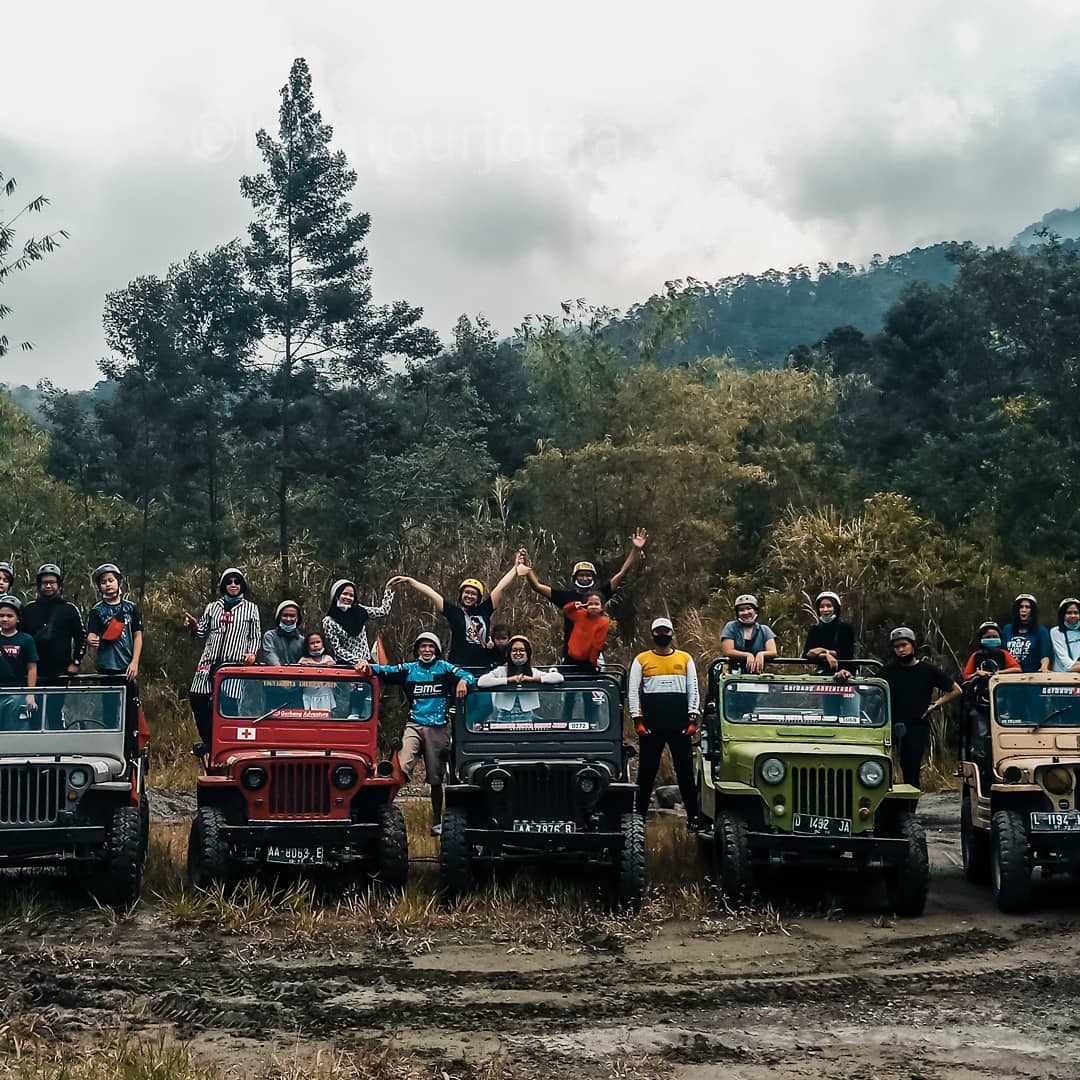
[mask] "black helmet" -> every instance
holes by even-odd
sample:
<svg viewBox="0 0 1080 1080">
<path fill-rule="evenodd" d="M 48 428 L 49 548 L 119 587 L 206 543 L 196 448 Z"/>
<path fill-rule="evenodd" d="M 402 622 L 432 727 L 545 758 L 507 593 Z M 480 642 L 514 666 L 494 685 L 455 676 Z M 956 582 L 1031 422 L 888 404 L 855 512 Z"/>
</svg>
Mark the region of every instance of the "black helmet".
<svg viewBox="0 0 1080 1080">
<path fill-rule="evenodd" d="M 122 580 L 123 576 L 118 566 L 112 563 L 105 563 L 97 567 L 92 574 L 92 580 L 95 586 L 100 586 L 100 581 L 103 575 L 107 573 L 111 573 L 115 575 L 118 580 Z"/>
<path fill-rule="evenodd" d="M 63 572 L 57 564 L 51 563 L 47 563 L 40 566 L 37 572 L 36 580 L 39 585 L 43 576 L 51 575 L 56 577 L 62 586 L 64 579 Z"/>
</svg>

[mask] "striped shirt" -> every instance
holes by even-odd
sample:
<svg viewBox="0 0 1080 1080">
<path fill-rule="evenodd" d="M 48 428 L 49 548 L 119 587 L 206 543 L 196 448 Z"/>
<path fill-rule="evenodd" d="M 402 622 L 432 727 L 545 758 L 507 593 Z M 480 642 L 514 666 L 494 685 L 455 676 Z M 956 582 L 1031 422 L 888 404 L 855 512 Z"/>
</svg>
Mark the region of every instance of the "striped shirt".
<svg viewBox="0 0 1080 1080">
<path fill-rule="evenodd" d="M 323 629 L 325 644 L 339 663 L 354 664 L 371 661 L 371 652 L 366 632 L 366 627 L 361 627 L 359 634 L 349 635 L 344 628 L 328 613 L 323 619 Z M 365 614 L 366 618 L 383 617 L 390 613 L 394 597 L 394 590 L 387 585 L 381 605 L 370 607 L 359 605 Z"/>
<path fill-rule="evenodd" d="M 700 714 L 700 697 L 695 665 L 689 653 L 677 650 L 669 655 L 662 655 L 650 650 L 641 653 L 634 659 L 630 673 L 628 691 L 629 710 L 633 719 L 643 718 L 647 727 L 656 730 L 682 730 L 686 727 L 688 714 Z"/>
<path fill-rule="evenodd" d="M 207 605 L 192 635 L 196 640 L 205 639 L 206 643 L 190 687 L 190 693 L 211 694 L 211 670 L 223 663 L 241 663 L 245 655 L 257 653 L 260 645 L 261 629 L 259 610 L 255 603 L 245 598 L 226 611 L 224 602 L 220 598 Z"/>
</svg>

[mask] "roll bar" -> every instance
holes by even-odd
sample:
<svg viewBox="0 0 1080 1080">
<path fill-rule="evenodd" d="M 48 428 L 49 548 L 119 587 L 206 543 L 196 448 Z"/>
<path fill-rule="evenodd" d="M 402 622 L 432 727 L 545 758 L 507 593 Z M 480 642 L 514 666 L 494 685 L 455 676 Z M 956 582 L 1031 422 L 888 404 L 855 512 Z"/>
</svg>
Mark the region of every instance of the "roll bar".
<svg viewBox="0 0 1080 1080">
<path fill-rule="evenodd" d="M 776 666 L 808 666 L 815 667 L 819 665 L 821 661 L 799 657 L 768 657 L 765 662 L 765 667 Z M 852 659 L 837 659 L 838 666 L 849 670 L 867 666 L 873 671 L 879 671 L 883 666 L 880 660 L 869 658 L 854 658 Z M 718 657 L 710 662 L 709 667 L 712 668 L 718 664 L 726 665 L 730 671 L 733 667 L 729 657 Z"/>
</svg>

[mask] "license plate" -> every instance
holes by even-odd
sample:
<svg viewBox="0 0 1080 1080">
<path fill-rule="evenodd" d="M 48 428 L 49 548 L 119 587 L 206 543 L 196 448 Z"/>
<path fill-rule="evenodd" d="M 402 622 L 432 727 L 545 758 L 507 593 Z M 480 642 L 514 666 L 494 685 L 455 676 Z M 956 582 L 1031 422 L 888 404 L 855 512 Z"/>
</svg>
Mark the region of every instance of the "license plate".
<svg viewBox="0 0 1080 1080">
<path fill-rule="evenodd" d="M 322 865 L 325 861 L 325 852 L 323 847 L 287 847 L 269 846 L 266 852 L 266 862 L 269 863 L 298 866 Z"/>
<path fill-rule="evenodd" d="M 1033 832 L 1080 832 L 1080 812 L 1076 811 L 1068 812 L 1031 812 L 1030 817 L 1030 827 Z"/>
<path fill-rule="evenodd" d="M 795 814 L 793 820 L 793 828 L 795 832 L 806 833 L 817 835 L 827 835 L 850 836 L 852 832 L 852 823 L 850 819 L 842 819 L 804 814 Z"/>
<path fill-rule="evenodd" d="M 571 821 L 535 821 L 515 820 L 513 824 L 513 831 L 524 833 L 572 833 L 576 831 L 575 823 Z"/>
</svg>

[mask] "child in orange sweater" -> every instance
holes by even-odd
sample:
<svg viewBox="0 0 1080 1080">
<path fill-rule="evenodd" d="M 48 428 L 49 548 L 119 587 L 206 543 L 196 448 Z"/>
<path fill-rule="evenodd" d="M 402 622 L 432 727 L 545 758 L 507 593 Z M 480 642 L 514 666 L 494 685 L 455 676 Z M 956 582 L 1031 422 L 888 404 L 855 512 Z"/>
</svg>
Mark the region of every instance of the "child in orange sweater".
<svg viewBox="0 0 1080 1080">
<path fill-rule="evenodd" d="M 595 673 L 610 627 L 610 621 L 604 613 L 604 595 L 598 591 L 590 591 L 585 594 L 584 600 L 567 603 L 563 608 L 564 614 L 573 626 L 566 648 L 566 659 L 570 664 L 581 668 L 583 673 Z"/>
</svg>

